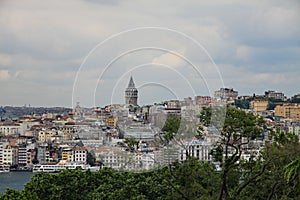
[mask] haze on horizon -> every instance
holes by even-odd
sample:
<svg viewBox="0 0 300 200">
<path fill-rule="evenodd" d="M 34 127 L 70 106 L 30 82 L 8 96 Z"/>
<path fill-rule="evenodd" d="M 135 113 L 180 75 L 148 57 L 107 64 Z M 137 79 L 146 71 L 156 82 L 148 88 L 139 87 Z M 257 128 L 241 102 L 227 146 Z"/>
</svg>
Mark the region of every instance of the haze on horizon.
<svg viewBox="0 0 300 200">
<path fill-rule="evenodd" d="M 243 2 L 237 0 L 201 2 L 195 0 L 187 2 L 166 0 L 167 1 L 73 0 L 62 1 L 55 0 L 46 2 L 37 0 L 19 1 L 0 1 L 0 105 L 62 106 L 71 107 L 78 100 L 83 107 L 101 106 L 111 103 L 124 103 L 124 91 L 132 74 L 139 91 L 139 105 L 196 95 L 208 95 L 221 86 L 233 88 L 241 95 L 263 94 L 267 90 L 277 90 L 289 97 L 299 92 L 300 38 L 300 2 L 296 0 L 282 1 L 274 0 Z M 91 50 L 114 34 L 133 29 L 138 30 L 128 33 L 124 33 L 101 45 L 87 57 Z M 204 49 L 199 48 L 189 39 L 167 29 L 184 33 L 200 43 Z M 105 66 L 126 51 L 132 51 L 114 61 L 104 73 Z M 199 74 L 184 58 L 188 59 L 199 68 Z M 137 29 L 140 27 L 160 27 L 163 29 Z M 134 51 L 133 50 L 142 47 L 149 47 Z M 216 65 L 210 60 L 207 51 Z"/>
</svg>

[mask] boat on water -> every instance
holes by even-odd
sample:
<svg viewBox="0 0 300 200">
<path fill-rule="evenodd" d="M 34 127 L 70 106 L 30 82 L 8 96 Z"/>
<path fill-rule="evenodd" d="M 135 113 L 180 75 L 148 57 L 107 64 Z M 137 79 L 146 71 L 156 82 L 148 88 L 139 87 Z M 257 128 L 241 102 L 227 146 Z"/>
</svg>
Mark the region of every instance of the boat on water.
<svg viewBox="0 0 300 200">
<path fill-rule="evenodd" d="M 0 173 L 10 172 L 10 165 L 0 165 Z"/>
<path fill-rule="evenodd" d="M 70 170 L 79 169 L 84 170 L 84 171 L 88 170 L 93 171 L 97 171 L 101 168 L 97 166 L 95 167 L 93 167 L 87 164 L 82 163 L 78 163 L 74 162 L 76 163 L 60 163 L 52 165 L 50 164 L 39 165 L 39 164 L 33 166 L 33 172 L 40 172 L 55 173 L 65 169 L 72 169 Z"/>
</svg>

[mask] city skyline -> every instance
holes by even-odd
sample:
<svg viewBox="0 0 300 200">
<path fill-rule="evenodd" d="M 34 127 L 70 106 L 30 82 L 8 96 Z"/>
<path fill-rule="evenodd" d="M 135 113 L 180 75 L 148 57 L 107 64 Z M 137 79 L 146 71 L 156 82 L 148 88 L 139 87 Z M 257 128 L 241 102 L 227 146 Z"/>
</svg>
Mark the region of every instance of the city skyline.
<svg viewBox="0 0 300 200">
<path fill-rule="evenodd" d="M 98 106 L 124 102 L 124 92 L 131 74 L 139 91 L 139 104 L 141 105 L 161 100 L 174 99 L 197 95 L 213 95 L 214 91 L 222 87 L 234 88 L 241 95 L 263 94 L 267 89 L 282 92 L 288 97 L 300 93 L 298 86 L 300 72 L 299 68 L 300 58 L 299 22 L 300 12 L 300 4 L 296 1 L 262 1 L 252 2 L 222 1 L 204 2 L 192 1 L 185 3 L 178 1 L 169 6 L 170 1 L 158 2 L 162 5 L 157 7 L 157 2 L 99 1 L 87 0 L 69 1 L 63 2 L 53 1 L 46 3 L 35 0 L 25 2 L 5 1 L 0 2 L 0 88 L 1 94 L 0 105 L 64 106 L 72 107 L 76 101 L 82 102 L 82 106 L 91 107 L 96 102 Z M 141 47 L 145 48 L 122 56 L 104 72 L 104 68 L 115 58 L 123 53 Z M 114 35 L 128 31 L 101 45 L 91 54 L 89 54 L 97 45 Z M 200 43 L 204 48 L 196 47 L 191 38 Z M 187 61 L 191 61 L 201 73 L 193 68 Z M 178 33 L 186 34 L 189 39 Z M 162 51 L 164 48 L 171 51 Z"/>
</svg>

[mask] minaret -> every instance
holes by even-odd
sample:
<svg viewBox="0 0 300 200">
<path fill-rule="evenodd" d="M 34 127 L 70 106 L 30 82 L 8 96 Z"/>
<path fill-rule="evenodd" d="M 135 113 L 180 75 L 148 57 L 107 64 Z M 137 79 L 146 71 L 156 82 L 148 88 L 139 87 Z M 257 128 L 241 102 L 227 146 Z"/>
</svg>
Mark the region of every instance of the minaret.
<svg viewBox="0 0 300 200">
<path fill-rule="evenodd" d="M 128 86 L 125 91 L 125 104 L 129 105 L 133 105 L 135 106 L 137 105 L 138 91 L 135 87 L 135 85 L 132 77 L 131 75 L 130 80 Z"/>
</svg>

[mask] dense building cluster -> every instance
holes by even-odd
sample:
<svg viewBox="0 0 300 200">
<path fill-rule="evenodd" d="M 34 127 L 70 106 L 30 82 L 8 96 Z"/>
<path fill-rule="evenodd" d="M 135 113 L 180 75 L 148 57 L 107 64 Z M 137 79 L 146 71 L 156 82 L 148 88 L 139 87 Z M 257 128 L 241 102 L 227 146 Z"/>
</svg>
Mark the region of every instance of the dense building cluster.
<svg viewBox="0 0 300 200">
<path fill-rule="evenodd" d="M 199 120 L 199 114 L 204 107 L 209 107 L 229 105 L 263 116 L 270 126 L 277 127 L 286 132 L 293 132 L 299 136 L 300 132 L 300 104 L 298 103 L 300 95 L 296 95 L 290 99 L 286 98 L 282 92 L 268 91 L 263 95 L 238 96 L 238 92 L 232 89 L 222 88 L 215 92 L 215 97 L 205 96 L 188 97 L 182 100 L 170 100 L 150 105 L 138 106 L 138 92 L 131 76 L 129 84 L 125 91 L 125 105 L 117 104 L 94 108 L 82 108 L 78 102 L 73 110 L 63 109 L 50 112 L 44 109 L 45 113 L 29 113 L 16 117 L 8 117 L 4 109 L 1 113 L 0 132 L 0 165 L 18 169 L 30 169 L 37 164 L 56 164 L 62 161 L 69 163 L 88 163 L 120 170 L 145 170 L 164 165 L 177 161 L 184 162 L 189 156 L 205 161 L 213 162 L 211 152 L 215 143 L 219 137 L 218 132 L 212 127 L 205 127 L 202 137 L 196 137 Z M 267 133 L 263 133 L 260 140 L 250 141 L 243 151 L 242 158 L 248 159 L 259 152 L 263 147 L 265 141 L 270 139 Z M 167 125 L 174 119 L 179 119 L 177 129 L 173 130 Z"/>
</svg>

